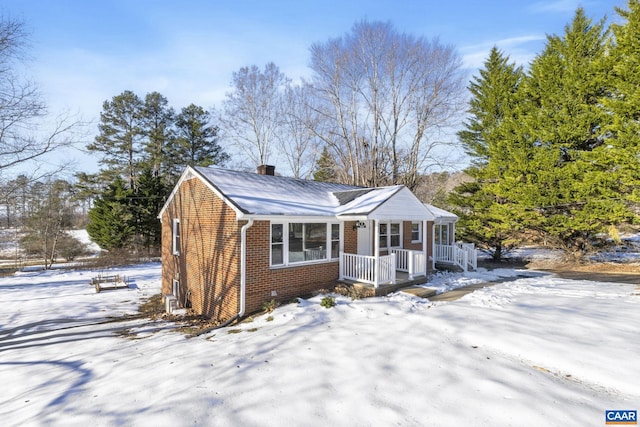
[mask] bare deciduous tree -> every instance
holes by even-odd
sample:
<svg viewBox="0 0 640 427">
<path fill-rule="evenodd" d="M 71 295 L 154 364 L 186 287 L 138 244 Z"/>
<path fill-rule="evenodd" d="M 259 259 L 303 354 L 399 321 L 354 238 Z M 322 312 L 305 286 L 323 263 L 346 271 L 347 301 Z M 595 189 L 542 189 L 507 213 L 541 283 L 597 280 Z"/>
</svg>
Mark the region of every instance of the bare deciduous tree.
<svg viewBox="0 0 640 427">
<path fill-rule="evenodd" d="M 315 133 L 332 149 L 343 170 L 344 177 L 354 184 L 375 186 L 391 183 L 403 183 L 412 188 L 416 186 L 418 174 L 425 172 L 429 165 L 443 162 L 445 158 L 437 150 L 438 146 L 449 143 L 437 137 L 442 131 L 453 124 L 453 120 L 463 109 L 464 77 L 460 70 L 461 60 L 453 48 L 442 44 L 436 39 L 429 41 L 423 38 L 397 32 L 389 23 L 363 21 L 357 24 L 343 37 L 311 45 L 314 95 L 319 105 L 318 111 L 323 119 Z"/>
<path fill-rule="evenodd" d="M 282 94 L 289 81 L 274 63 L 268 63 L 262 72 L 257 66 L 243 67 L 237 72 L 233 73 L 232 81 L 233 87 L 231 92 L 227 93 L 226 98 L 223 103 L 223 115 L 221 119 L 224 133 L 256 166 L 268 163 L 282 120 Z"/>
<path fill-rule="evenodd" d="M 0 16 L 0 174 L 13 167 L 39 158 L 57 149 L 71 145 L 73 141 L 69 137 L 73 129 L 79 125 L 68 117 L 61 116 L 56 119 L 52 129 L 45 131 L 41 131 L 43 121 L 47 113 L 46 105 L 43 101 L 36 85 L 25 78 L 18 70 L 23 53 L 26 48 L 27 34 L 21 21 Z"/>
<path fill-rule="evenodd" d="M 317 159 L 320 154 L 322 142 L 317 136 L 312 129 L 317 128 L 318 116 L 310 104 L 310 86 L 304 83 L 300 85 L 287 85 L 282 98 L 282 110 L 281 125 L 276 137 L 280 151 L 279 158 L 286 161 L 295 178 L 309 178 L 313 172 Z"/>
</svg>

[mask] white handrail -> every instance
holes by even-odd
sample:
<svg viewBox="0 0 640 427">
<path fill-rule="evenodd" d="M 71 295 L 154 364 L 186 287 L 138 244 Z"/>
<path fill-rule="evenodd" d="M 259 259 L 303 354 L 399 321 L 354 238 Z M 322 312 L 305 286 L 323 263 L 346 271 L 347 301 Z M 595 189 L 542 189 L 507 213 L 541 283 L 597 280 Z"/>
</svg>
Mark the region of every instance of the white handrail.
<svg viewBox="0 0 640 427">
<path fill-rule="evenodd" d="M 426 266 L 426 255 L 421 251 L 402 249 L 395 249 L 391 249 L 391 253 L 396 256 L 396 268 L 400 271 L 407 272 L 411 281 L 417 276 L 426 275 L 427 271 Z"/>
<path fill-rule="evenodd" d="M 395 269 L 396 271 L 395 255 L 378 256 L 376 264 L 376 256 L 368 256 L 344 253 L 340 254 L 340 279 L 354 280 L 359 282 L 373 284 L 375 288 L 382 284 L 395 284 Z"/>
<path fill-rule="evenodd" d="M 440 262 L 454 264 L 466 271 L 470 268 L 477 269 L 477 251 L 472 243 L 458 243 L 454 245 L 435 245 L 434 252 L 436 262 Z"/>
</svg>

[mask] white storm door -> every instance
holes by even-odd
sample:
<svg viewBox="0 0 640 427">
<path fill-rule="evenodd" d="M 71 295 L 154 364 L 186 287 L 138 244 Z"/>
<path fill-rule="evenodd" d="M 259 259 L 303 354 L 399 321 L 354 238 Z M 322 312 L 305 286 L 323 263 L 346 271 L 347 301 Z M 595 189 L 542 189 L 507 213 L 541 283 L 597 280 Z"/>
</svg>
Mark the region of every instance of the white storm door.
<svg viewBox="0 0 640 427">
<path fill-rule="evenodd" d="M 364 255 L 368 256 L 372 255 L 372 232 L 371 221 L 365 221 L 366 227 L 357 229 L 357 255 Z"/>
</svg>

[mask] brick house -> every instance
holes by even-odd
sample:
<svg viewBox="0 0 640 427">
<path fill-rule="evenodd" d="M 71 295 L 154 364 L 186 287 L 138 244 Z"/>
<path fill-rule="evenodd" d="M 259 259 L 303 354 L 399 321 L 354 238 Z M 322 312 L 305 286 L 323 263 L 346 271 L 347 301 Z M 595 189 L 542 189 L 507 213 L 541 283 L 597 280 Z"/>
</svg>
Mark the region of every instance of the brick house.
<svg viewBox="0 0 640 427">
<path fill-rule="evenodd" d="M 404 271 L 411 277 L 424 275 L 435 266 L 433 239 L 434 225 L 439 219 L 404 186 L 368 188 L 274 176 L 272 166 L 262 166 L 256 174 L 211 167 L 187 167 L 159 214 L 162 226 L 162 293 L 169 304 L 192 308 L 196 313 L 223 321 L 261 310 L 264 303 L 272 299 L 287 300 L 325 288 L 333 288 L 338 279 L 368 283 L 375 288 L 396 282 L 396 270 Z"/>
</svg>

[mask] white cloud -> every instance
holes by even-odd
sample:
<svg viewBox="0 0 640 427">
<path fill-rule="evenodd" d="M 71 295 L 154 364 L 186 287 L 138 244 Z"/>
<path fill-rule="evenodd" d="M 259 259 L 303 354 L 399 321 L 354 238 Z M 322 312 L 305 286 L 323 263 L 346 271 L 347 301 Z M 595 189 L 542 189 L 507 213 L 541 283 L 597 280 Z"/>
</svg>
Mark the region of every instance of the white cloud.
<svg viewBox="0 0 640 427">
<path fill-rule="evenodd" d="M 510 61 L 526 67 L 534 58 L 538 53 L 546 37 L 543 35 L 534 34 L 487 41 L 477 44 L 464 46 L 459 50 L 462 52 L 464 68 L 474 70 L 482 67 L 484 62 L 487 58 L 492 47 L 496 46 L 503 51 L 503 53 L 509 57 Z"/>
<path fill-rule="evenodd" d="M 540 13 L 557 13 L 572 12 L 585 3 L 579 0 L 554 0 L 552 1 L 543 1 L 537 2 L 531 5 L 529 9 L 533 12 Z"/>
</svg>

